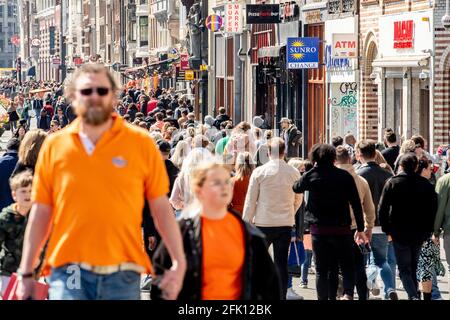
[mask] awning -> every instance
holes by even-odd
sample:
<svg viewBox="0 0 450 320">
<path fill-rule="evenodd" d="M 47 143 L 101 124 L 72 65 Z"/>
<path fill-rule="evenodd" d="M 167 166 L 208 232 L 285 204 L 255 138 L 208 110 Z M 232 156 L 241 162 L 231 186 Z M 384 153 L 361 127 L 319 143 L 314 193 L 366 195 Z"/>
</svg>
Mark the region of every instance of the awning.
<svg viewBox="0 0 450 320">
<path fill-rule="evenodd" d="M 258 58 L 273 57 L 278 57 L 280 56 L 280 52 L 283 47 L 285 47 L 285 45 L 280 45 L 282 46 L 275 46 L 263 47 L 258 49 Z"/>
<path fill-rule="evenodd" d="M 378 59 L 374 60 L 372 64 L 373 67 L 411 67 L 426 67 L 429 63 L 429 59 L 430 55 L 412 55 L 408 56 L 385 57 Z"/>
<path fill-rule="evenodd" d="M 177 62 L 180 58 L 179 56 L 175 58 L 165 59 L 167 60 L 158 61 L 151 63 L 150 64 L 137 67 L 130 67 L 125 69 L 124 73 L 127 74 L 136 73 L 145 74 L 145 71 L 150 72 L 148 71 L 152 71 L 155 69 L 159 66 L 163 64 Z"/>
</svg>

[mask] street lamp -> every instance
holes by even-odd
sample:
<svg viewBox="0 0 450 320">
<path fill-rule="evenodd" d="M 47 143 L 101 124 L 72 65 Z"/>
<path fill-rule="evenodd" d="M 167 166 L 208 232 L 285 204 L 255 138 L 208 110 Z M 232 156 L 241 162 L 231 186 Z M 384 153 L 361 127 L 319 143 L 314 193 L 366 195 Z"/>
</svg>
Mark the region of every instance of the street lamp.
<svg viewBox="0 0 450 320">
<path fill-rule="evenodd" d="M 442 23 L 445 29 L 450 29 L 450 3 L 449 5 L 450 0 L 446 0 L 446 10 L 444 15 L 441 20 Z"/>
</svg>

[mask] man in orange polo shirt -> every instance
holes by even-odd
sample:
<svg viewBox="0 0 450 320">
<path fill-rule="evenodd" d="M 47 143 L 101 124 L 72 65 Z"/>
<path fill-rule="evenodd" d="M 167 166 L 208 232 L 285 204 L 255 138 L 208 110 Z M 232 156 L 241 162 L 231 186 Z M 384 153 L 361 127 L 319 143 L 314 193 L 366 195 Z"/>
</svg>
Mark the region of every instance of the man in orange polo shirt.
<svg viewBox="0 0 450 320">
<path fill-rule="evenodd" d="M 159 285 L 168 299 L 175 299 L 180 291 L 186 267 L 180 231 L 167 198 L 169 184 L 162 159 L 154 143 L 144 130 L 129 125 L 113 112 L 117 87 L 111 74 L 101 65 L 87 64 L 77 71 L 67 89 L 68 98 L 72 99 L 78 117 L 72 124 L 52 136 L 42 147 L 37 163 L 32 198 L 34 202 L 25 236 L 22 260 L 18 272 L 19 283 L 18 298 L 26 299 L 33 294 L 33 273 L 40 251 L 51 232 L 46 254 L 46 262 L 51 268 L 49 299 L 139 299 L 140 273 L 150 272 L 151 266 L 142 244 L 141 226 L 144 201 L 148 201 L 160 235 L 171 253 L 172 268 L 166 272 Z"/>
</svg>

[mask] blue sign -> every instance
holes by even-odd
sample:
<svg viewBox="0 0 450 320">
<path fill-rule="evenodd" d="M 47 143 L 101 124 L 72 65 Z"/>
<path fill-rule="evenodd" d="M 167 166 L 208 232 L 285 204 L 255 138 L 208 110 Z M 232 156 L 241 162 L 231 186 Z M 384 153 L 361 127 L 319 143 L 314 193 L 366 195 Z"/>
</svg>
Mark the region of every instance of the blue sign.
<svg viewBox="0 0 450 320">
<path fill-rule="evenodd" d="M 298 69 L 319 68 L 319 45 L 320 41 L 319 38 L 310 38 L 312 37 L 299 38 L 287 38 L 287 69 Z"/>
<path fill-rule="evenodd" d="M 332 55 L 332 50 L 331 45 L 327 45 L 326 47 L 325 54 L 325 63 L 326 67 L 328 70 L 337 69 L 348 69 L 351 67 L 350 63 L 350 59 L 346 58 L 333 58 Z"/>
</svg>

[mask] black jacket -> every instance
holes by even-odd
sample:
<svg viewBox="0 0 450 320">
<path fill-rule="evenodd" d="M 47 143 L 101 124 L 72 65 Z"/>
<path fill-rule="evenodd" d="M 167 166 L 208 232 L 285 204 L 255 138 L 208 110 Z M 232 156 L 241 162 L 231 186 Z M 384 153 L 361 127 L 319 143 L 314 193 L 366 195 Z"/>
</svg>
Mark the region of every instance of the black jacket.
<svg viewBox="0 0 450 320">
<path fill-rule="evenodd" d="M 351 227 L 350 203 L 352 207 L 357 225 L 358 231 L 364 231 L 364 224 L 362 208 L 357 188 L 353 177 L 346 171 L 332 165 L 330 166 L 316 166 L 305 174 L 294 184 L 293 189 L 295 193 L 303 193 L 309 190 L 309 196 L 306 208 L 306 222 L 316 225 L 319 227 L 323 226 L 332 227 Z"/>
<path fill-rule="evenodd" d="M 302 134 L 297 128 L 297 127 L 292 125 L 289 129 L 287 129 L 288 140 L 287 147 L 287 156 L 288 158 L 295 157 L 299 157 Z"/>
<path fill-rule="evenodd" d="M 427 179 L 416 174 L 411 174 L 401 173 L 387 181 L 383 190 L 379 206 L 379 216 L 383 232 L 392 236 L 393 240 L 405 244 L 419 244 L 428 239 L 433 231 L 435 217 L 437 210 L 438 200 L 437 195 L 432 185 Z"/>
<path fill-rule="evenodd" d="M 365 179 L 368 183 L 370 188 L 373 201 L 376 211 L 378 207 L 383 188 L 387 180 L 392 177 L 392 174 L 385 169 L 381 168 L 376 162 L 369 162 L 362 165 L 356 170 L 356 173 Z M 375 226 L 380 226 L 379 216 L 377 214 L 376 217 Z"/>
<path fill-rule="evenodd" d="M 279 277 L 272 259 L 269 254 L 264 234 L 260 230 L 244 221 L 234 212 L 230 210 L 235 217 L 241 222 L 244 227 L 245 233 L 245 244 L 246 244 L 243 281 L 243 287 L 241 300 L 281 300 L 281 289 Z M 201 220 L 199 214 L 191 219 L 183 219 L 179 220 L 187 262 L 187 268 L 182 289 L 177 300 L 201 300 L 202 276 L 202 249 Z M 163 274 L 164 270 L 169 269 L 171 265 L 170 257 L 164 244 L 162 243 L 154 254 L 153 263 L 154 272 L 158 275 Z M 151 294 L 151 299 L 156 300 L 161 299 L 161 292 L 157 286 L 152 283 Z"/>
<path fill-rule="evenodd" d="M 393 169 L 394 169 L 396 160 L 397 160 L 399 154 L 400 148 L 399 146 L 392 146 L 394 147 L 389 147 L 385 149 L 382 151 L 381 152 L 386 161 L 391 167 Z"/>
<path fill-rule="evenodd" d="M 6 207 L 14 202 L 13 198 L 12 198 L 10 186 L 9 182 L 9 178 L 10 178 L 18 161 L 18 152 L 8 151 L 0 158 L 0 210 Z"/>
<path fill-rule="evenodd" d="M 219 130 L 220 130 L 220 126 L 222 122 L 231 120 L 229 119 L 231 118 L 227 115 L 225 114 L 221 114 L 217 116 L 215 122 L 214 120 L 213 126 L 214 126 Z"/>
</svg>

